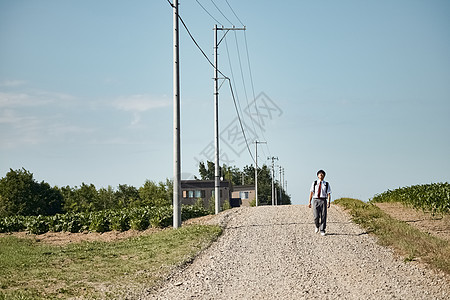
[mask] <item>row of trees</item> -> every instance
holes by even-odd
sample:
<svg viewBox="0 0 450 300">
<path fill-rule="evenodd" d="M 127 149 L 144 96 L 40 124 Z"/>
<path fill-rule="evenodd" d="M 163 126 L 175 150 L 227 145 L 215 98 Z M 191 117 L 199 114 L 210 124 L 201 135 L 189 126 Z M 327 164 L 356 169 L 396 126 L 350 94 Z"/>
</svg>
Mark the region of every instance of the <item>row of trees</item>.
<svg viewBox="0 0 450 300">
<path fill-rule="evenodd" d="M 172 204 L 172 183 L 167 179 L 165 183 L 161 182 L 157 183 L 147 180 L 142 187 L 138 188 L 127 185 L 119 185 L 117 189 L 110 187 L 97 189 L 93 184 L 87 184 L 83 183 L 78 187 L 52 187 L 47 183 L 43 181 L 39 183 L 33 178 L 33 174 L 24 169 L 16 170 L 11 170 L 0 181 L 0 217 L 16 215 L 53 215 L 60 213 L 72 212 L 73 213 L 97 211 L 107 209 L 119 209 L 136 207 L 151 206 L 160 207 Z"/>
<path fill-rule="evenodd" d="M 230 181 L 234 185 L 240 185 L 242 184 L 255 185 L 255 167 L 252 165 L 244 167 L 242 171 L 238 168 L 224 165 L 219 169 L 224 179 Z M 272 181 L 271 170 L 267 165 L 263 165 L 258 171 L 258 201 L 260 205 L 272 205 Z M 214 180 L 215 176 L 215 163 L 207 160 L 206 164 L 202 162 L 199 165 L 199 173 L 202 180 Z M 291 204 L 291 198 L 280 185 L 279 182 L 275 181 L 274 186 L 277 191 L 278 204 L 286 205 Z M 281 190 L 281 196 L 279 195 Z"/>
<path fill-rule="evenodd" d="M 74 213 L 91 212 L 109 209 L 119 209 L 148 206 L 161 207 L 172 204 L 173 194 L 173 186 L 172 181 L 168 180 L 158 183 L 148 180 L 139 188 L 127 185 L 120 185 L 115 189 L 110 186 L 98 189 L 92 184 L 83 183 L 79 186 L 52 187 L 44 181 L 38 182 L 33 178 L 33 174 L 25 169 L 15 170 L 10 169 L 4 178 L 0 178 L 0 217 L 19 215 L 29 216 L 34 215 L 52 215 L 69 212 Z M 255 170 L 252 165 L 246 167 L 241 171 L 236 167 L 230 167 L 225 165 L 220 168 L 222 176 L 234 185 L 247 184 L 254 184 L 254 174 Z M 271 171 L 265 164 L 259 171 L 258 180 L 258 200 L 261 205 L 271 204 Z M 207 160 L 206 164 L 202 162 L 199 166 L 199 173 L 202 180 L 214 180 L 214 163 Z M 281 187 L 276 183 L 277 192 L 281 190 L 281 204 L 291 204 L 290 198 Z"/>
</svg>

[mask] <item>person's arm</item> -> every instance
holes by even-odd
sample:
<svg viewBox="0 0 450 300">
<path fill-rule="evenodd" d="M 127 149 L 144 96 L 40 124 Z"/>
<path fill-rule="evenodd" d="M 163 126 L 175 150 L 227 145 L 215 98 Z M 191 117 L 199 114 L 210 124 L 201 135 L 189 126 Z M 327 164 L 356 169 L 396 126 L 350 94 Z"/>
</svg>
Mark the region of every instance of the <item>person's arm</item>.
<svg viewBox="0 0 450 300">
<path fill-rule="evenodd" d="M 308 207 L 311 208 L 311 201 L 313 196 L 313 192 L 311 190 L 309 198 L 309 203 Z"/>
<path fill-rule="evenodd" d="M 331 203 L 331 193 L 328 193 L 328 209 L 330 207 Z"/>
</svg>

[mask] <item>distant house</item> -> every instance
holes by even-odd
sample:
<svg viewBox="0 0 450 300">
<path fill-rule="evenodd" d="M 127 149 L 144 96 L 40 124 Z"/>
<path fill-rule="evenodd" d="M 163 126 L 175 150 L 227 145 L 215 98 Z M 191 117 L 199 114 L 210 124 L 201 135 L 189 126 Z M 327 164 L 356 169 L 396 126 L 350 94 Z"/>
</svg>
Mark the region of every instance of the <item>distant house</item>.
<svg viewBox="0 0 450 300">
<path fill-rule="evenodd" d="M 240 198 L 241 205 L 244 206 L 250 206 L 250 202 L 254 200 L 255 198 L 255 186 L 253 185 L 242 185 L 238 186 L 233 186 L 232 197 L 233 199 Z"/>
<path fill-rule="evenodd" d="M 182 204 L 193 205 L 197 203 L 198 199 L 201 199 L 205 208 L 208 208 L 210 200 L 214 195 L 215 189 L 215 180 L 181 180 Z M 225 201 L 228 201 L 230 204 L 232 187 L 229 181 L 220 181 L 220 206 L 222 207 Z"/>
</svg>

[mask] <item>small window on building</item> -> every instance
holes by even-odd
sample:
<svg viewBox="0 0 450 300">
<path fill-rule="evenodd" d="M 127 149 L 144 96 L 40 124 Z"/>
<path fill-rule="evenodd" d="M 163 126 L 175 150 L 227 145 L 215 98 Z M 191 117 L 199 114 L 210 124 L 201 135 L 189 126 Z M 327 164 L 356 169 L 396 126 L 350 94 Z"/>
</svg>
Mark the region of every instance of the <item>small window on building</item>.
<svg viewBox="0 0 450 300">
<path fill-rule="evenodd" d="M 202 191 L 200 190 L 196 190 L 195 193 L 195 198 L 202 198 Z"/>
<path fill-rule="evenodd" d="M 240 198 L 243 199 L 248 199 L 249 197 L 249 192 L 240 192 Z"/>
<path fill-rule="evenodd" d="M 185 198 L 187 198 L 187 191 L 184 190 L 182 193 L 182 197 Z"/>
<path fill-rule="evenodd" d="M 194 198 L 194 192 L 195 191 L 192 190 L 188 191 L 188 198 Z"/>
</svg>

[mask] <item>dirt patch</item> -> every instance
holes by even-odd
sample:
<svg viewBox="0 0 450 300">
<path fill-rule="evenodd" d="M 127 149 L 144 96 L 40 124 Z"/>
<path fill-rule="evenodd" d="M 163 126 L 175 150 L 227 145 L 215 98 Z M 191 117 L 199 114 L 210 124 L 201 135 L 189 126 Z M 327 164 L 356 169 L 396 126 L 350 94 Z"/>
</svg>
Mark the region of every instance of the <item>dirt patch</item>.
<svg viewBox="0 0 450 300">
<path fill-rule="evenodd" d="M 215 215 L 207 215 L 205 216 L 204 216 L 196 218 L 192 218 L 187 220 L 182 223 L 182 225 L 203 225 L 208 224 L 208 220 L 209 221 L 215 217 Z"/>
<path fill-rule="evenodd" d="M 111 231 L 102 233 L 90 232 L 77 233 L 63 232 L 48 232 L 40 235 L 30 234 L 26 232 L 0 233 L 0 238 L 6 236 L 15 236 L 19 238 L 26 238 L 47 244 L 63 246 L 68 244 L 84 242 L 84 241 L 91 242 L 95 241 L 106 242 L 111 242 L 144 235 L 147 235 L 167 229 L 154 228 L 150 228 L 144 231 L 130 230 L 122 232 L 118 231 Z M 193 218 L 183 222 L 183 225 L 204 225 L 216 215 L 208 215 L 203 217 Z"/>
<path fill-rule="evenodd" d="M 150 228 L 144 231 L 130 230 L 122 232 L 116 231 L 112 231 L 103 233 L 89 232 L 80 233 L 60 232 L 48 232 L 40 235 L 30 234 L 25 232 L 21 232 L 7 233 L 0 234 L 0 238 L 4 236 L 15 236 L 19 238 L 27 238 L 32 239 L 38 242 L 42 242 L 47 244 L 58 245 L 62 246 L 73 243 L 78 243 L 86 241 L 90 242 L 95 241 L 108 242 L 117 241 L 138 236 L 151 234 L 163 230 L 163 229 L 154 228 Z"/>
<path fill-rule="evenodd" d="M 422 231 L 426 232 L 434 236 L 450 241 L 450 215 L 438 216 L 433 216 L 429 213 L 426 213 L 407 207 L 400 203 L 375 203 L 378 207 L 391 216 L 397 219 L 408 223 Z"/>
</svg>

